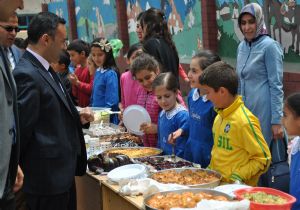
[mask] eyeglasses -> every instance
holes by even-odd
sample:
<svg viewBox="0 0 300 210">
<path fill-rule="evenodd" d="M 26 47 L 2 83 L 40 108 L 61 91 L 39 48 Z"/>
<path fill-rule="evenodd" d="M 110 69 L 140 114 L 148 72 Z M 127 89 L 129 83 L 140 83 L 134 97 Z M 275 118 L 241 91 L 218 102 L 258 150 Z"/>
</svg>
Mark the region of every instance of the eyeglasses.
<svg viewBox="0 0 300 210">
<path fill-rule="evenodd" d="M 12 32 L 14 30 L 17 34 L 20 30 L 20 28 L 18 27 L 10 26 L 6 26 L 0 25 L 0 27 L 1 27 L 7 31 L 8 32 Z"/>
</svg>

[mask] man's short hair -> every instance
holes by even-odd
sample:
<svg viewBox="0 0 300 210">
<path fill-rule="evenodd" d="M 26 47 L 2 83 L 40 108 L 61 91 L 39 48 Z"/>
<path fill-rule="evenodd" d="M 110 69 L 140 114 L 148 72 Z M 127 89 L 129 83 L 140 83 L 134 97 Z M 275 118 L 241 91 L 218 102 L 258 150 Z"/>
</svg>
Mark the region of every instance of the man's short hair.
<svg viewBox="0 0 300 210">
<path fill-rule="evenodd" d="M 30 22 L 28 29 L 28 42 L 34 44 L 36 44 L 39 40 L 44 34 L 47 34 L 53 38 L 54 38 L 59 24 L 65 24 L 66 22 L 64 19 L 50 12 L 41 12 L 34 16 Z"/>
<path fill-rule="evenodd" d="M 226 63 L 222 61 L 219 61 L 207 67 L 203 72 L 199 79 L 200 84 L 202 85 L 206 85 L 212 88 L 216 91 L 218 91 L 220 87 L 223 87 L 227 89 L 233 96 L 237 95 L 238 87 L 238 77 L 233 67 Z"/>
</svg>

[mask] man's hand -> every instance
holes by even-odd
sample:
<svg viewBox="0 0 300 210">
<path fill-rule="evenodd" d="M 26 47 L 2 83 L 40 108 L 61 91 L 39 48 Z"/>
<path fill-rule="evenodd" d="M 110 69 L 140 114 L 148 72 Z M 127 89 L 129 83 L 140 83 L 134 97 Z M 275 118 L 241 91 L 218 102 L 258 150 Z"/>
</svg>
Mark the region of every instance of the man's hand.
<svg viewBox="0 0 300 210">
<path fill-rule="evenodd" d="M 272 132 L 273 138 L 274 140 L 283 139 L 284 134 L 283 133 L 283 129 L 282 125 L 278 124 L 274 124 L 273 126 L 272 124 Z"/>
<path fill-rule="evenodd" d="M 94 120 L 94 114 L 92 110 L 88 107 L 81 109 L 80 114 L 80 118 L 81 122 L 83 125 L 89 122 L 95 121 Z"/>
<path fill-rule="evenodd" d="M 22 170 L 18 164 L 17 176 L 16 177 L 15 183 L 13 187 L 13 192 L 16 192 L 20 190 L 23 184 L 23 181 L 24 175 L 22 171 Z"/>
</svg>

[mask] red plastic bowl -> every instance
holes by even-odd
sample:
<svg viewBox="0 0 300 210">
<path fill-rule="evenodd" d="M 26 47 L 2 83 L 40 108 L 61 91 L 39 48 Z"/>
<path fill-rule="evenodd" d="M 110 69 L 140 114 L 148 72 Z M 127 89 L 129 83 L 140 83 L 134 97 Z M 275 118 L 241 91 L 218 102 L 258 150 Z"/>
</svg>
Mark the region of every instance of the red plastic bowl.
<svg viewBox="0 0 300 210">
<path fill-rule="evenodd" d="M 262 187 L 254 187 L 252 188 L 247 188 L 241 189 L 234 191 L 234 193 L 236 196 L 238 200 L 242 200 L 245 193 L 264 192 L 268 194 L 279 196 L 287 200 L 288 201 L 284 204 L 262 204 L 250 201 L 250 209 L 253 210 L 290 210 L 294 202 L 296 202 L 296 198 L 288 194 L 281 191 L 270 188 Z"/>
</svg>

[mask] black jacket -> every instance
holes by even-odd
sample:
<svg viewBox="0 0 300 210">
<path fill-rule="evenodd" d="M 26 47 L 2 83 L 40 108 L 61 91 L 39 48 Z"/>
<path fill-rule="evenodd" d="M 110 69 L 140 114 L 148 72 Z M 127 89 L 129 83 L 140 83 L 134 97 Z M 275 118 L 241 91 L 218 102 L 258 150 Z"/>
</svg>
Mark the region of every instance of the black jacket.
<svg viewBox="0 0 300 210">
<path fill-rule="evenodd" d="M 83 175 L 86 170 L 86 151 L 79 115 L 68 94 L 64 94 L 49 73 L 35 57 L 30 52 L 26 51 L 13 72 L 14 77 L 17 85 L 20 128 L 20 163 L 24 173 L 24 192 L 33 194 L 44 195 L 59 194 L 67 191 L 71 186 L 75 175 Z M 65 88 L 63 92 L 67 93 Z"/>
<path fill-rule="evenodd" d="M 178 71 L 179 65 L 179 58 L 177 53 L 164 39 L 160 38 L 148 38 L 143 44 L 144 51 L 155 58 L 160 64 L 160 71 L 163 72 L 172 72 L 177 79 L 179 80 L 179 75 Z"/>
</svg>

